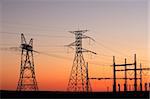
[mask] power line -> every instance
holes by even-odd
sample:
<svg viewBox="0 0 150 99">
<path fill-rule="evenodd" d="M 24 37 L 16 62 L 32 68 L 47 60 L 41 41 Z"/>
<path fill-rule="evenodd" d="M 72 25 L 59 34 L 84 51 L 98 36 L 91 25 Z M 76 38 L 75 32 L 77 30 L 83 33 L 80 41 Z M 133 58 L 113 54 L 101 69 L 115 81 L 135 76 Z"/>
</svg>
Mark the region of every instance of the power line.
<svg viewBox="0 0 150 99">
<path fill-rule="evenodd" d="M 10 23 L 10 22 L 2 21 L 4 26 L 7 26 L 7 27 L 16 27 L 18 28 L 21 27 L 21 28 L 39 29 L 39 30 L 44 30 L 45 31 L 45 30 L 55 31 L 56 32 L 58 31 L 58 26 L 60 28 L 63 28 L 59 26 L 58 25 L 54 27 L 54 26 L 43 26 L 43 25 L 37 25 L 38 24 L 34 25 L 34 24 L 30 24 L 28 23 L 27 25 L 26 23 L 19 23 L 20 22 Z M 64 27 L 64 26 L 63 26 Z M 60 32 L 60 31 L 59 31 Z M 61 32 L 62 32 L 62 31 Z"/>
<path fill-rule="evenodd" d="M 63 59 L 67 60 L 71 60 L 71 58 L 58 55 L 54 54 L 53 54 L 42 52 L 39 53 L 41 54 L 53 57 Z"/>
<path fill-rule="evenodd" d="M 55 38 L 73 38 L 73 37 L 67 37 L 67 36 L 58 36 L 58 35 L 43 35 L 42 33 L 40 34 L 38 33 L 37 34 L 33 34 L 33 33 L 26 33 L 26 35 L 38 36 L 37 37 L 50 37 L 55 39 Z M 16 32 L 0 32 L 0 34 L 10 34 L 10 35 L 18 35 L 19 34 L 20 35 L 21 33 L 16 33 Z M 41 34 L 42 34 L 42 35 Z"/>
<path fill-rule="evenodd" d="M 33 50 L 33 52 L 37 52 L 36 53 L 48 56 L 58 58 L 60 59 L 71 60 L 71 58 L 67 57 L 54 54 L 44 52 L 38 51 Z M 14 51 L 21 52 L 21 48 L 17 47 L 2 47 L 4 48 L 0 48 L 1 51 Z M 56 53 L 58 53 L 57 51 Z M 53 51 L 53 53 L 54 53 L 54 52 Z M 62 53 L 62 52 L 61 51 L 61 53 Z"/>
<path fill-rule="evenodd" d="M 120 54 L 126 56 L 125 54 L 119 51 L 113 49 L 101 43 L 96 41 L 96 45 L 97 44 L 102 47 L 112 52 Z"/>
<path fill-rule="evenodd" d="M 110 67 L 111 65 L 112 64 L 107 64 L 103 63 L 105 64 L 94 62 L 88 62 L 91 64 L 99 66 L 106 66 Z"/>
</svg>

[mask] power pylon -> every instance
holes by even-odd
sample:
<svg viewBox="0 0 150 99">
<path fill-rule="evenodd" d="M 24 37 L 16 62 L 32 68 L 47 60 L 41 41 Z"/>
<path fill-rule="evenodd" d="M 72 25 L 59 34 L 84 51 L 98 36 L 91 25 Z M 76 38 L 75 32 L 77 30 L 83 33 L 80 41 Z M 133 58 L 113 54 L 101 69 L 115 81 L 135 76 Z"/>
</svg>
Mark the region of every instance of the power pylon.
<svg viewBox="0 0 150 99">
<path fill-rule="evenodd" d="M 83 56 L 83 52 L 89 52 L 95 54 L 96 54 L 95 52 L 82 48 L 82 39 L 86 39 L 87 38 L 92 39 L 92 38 L 85 35 L 83 34 L 89 30 L 78 30 L 76 31 L 69 31 L 69 32 L 74 34 L 75 36 L 75 42 L 71 43 L 72 44 L 67 45 L 68 47 L 75 46 L 75 56 L 73 62 L 72 70 L 71 71 L 70 78 L 68 84 L 67 90 L 69 91 L 73 91 L 77 92 L 82 91 L 82 92 L 87 91 L 89 90 L 86 90 L 90 88 L 88 84 L 87 86 L 88 79 L 87 81 L 88 78 L 86 77 L 88 77 L 86 72 L 87 70 L 86 71 L 86 66 L 85 61 Z"/>
<path fill-rule="evenodd" d="M 32 37 L 30 40 L 28 45 L 25 38 L 23 33 L 22 35 L 21 33 L 21 50 L 22 48 L 21 57 L 21 64 L 20 73 L 20 77 L 18 82 L 17 91 L 37 91 L 38 89 L 37 83 L 35 75 L 34 66 L 33 50 L 33 41 Z"/>
</svg>

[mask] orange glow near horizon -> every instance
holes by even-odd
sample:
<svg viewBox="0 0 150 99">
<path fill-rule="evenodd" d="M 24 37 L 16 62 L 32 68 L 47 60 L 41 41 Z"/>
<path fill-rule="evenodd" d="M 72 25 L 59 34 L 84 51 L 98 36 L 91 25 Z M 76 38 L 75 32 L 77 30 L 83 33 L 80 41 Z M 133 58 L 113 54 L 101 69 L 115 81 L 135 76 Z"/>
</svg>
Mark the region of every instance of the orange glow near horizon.
<svg viewBox="0 0 150 99">
<path fill-rule="evenodd" d="M 35 68 L 36 76 L 38 84 L 40 90 L 61 91 L 67 90 L 66 89 L 68 83 L 70 72 L 72 65 L 72 60 L 68 61 L 68 60 L 53 58 L 41 55 L 35 55 Z M 10 72 L 3 72 L 2 71 L 3 75 L 8 75 L 6 74 L 12 75 L 7 77 L 2 77 L 3 81 L 6 81 L 1 83 L 1 89 L 10 90 L 15 90 L 19 76 L 20 63 L 19 60 L 20 55 L 17 55 L 18 59 L 12 58 L 16 56 L 14 55 L 9 58 L 14 59 L 14 60 L 8 62 L 10 63 L 3 63 L 3 65 L 7 65 L 11 67 L 10 68 L 6 70 L 4 69 L 6 68 L 2 68 L 3 70 L 4 71 L 8 71 Z M 99 65 L 99 63 L 95 64 L 97 65 L 92 64 L 91 65 L 89 61 L 89 77 L 112 77 L 113 75 L 112 68 L 112 64 L 108 65 Z M 113 80 L 90 80 L 90 81 L 92 88 L 93 91 L 112 91 Z M 148 77 L 149 76 L 144 76 L 143 79 L 143 83 L 148 82 L 149 82 Z M 124 77 L 124 73 L 123 72 L 121 73 L 117 73 L 118 76 L 116 77 Z M 123 86 L 124 82 L 123 80 L 117 80 L 117 84 L 119 83 Z M 129 71 L 128 77 L 134 77 L 133 72 L 130 72 Z M 132 86 L 132 91 L 133 89 L 133 81 L 128 80 L 128 84 L 131 84 Z M 5 61 L 5 59 L 3 56 L 3 60 Z M 41 61 L 36 61 L 36 60 L 40 60 Z M 124 63 L 122 62 L 117 62 L 120 63 Z M 120 88 L 123 90 L 123 87 Z M 142 67 L 146 67 L 148 66 L 144 66 Z M 129 75 L 130 74 L 132 74 L 132 76 Z M 17 61 L 14 63 L 12 62 Z M 144 84 L 143 87 L 144 89 Z M 145 73 L 147 73 L 146 71 Z M 7 60 L 7 57 L 6 58 Z M 139 68 L 139 65 L 138 66 Z"/>
</svg>

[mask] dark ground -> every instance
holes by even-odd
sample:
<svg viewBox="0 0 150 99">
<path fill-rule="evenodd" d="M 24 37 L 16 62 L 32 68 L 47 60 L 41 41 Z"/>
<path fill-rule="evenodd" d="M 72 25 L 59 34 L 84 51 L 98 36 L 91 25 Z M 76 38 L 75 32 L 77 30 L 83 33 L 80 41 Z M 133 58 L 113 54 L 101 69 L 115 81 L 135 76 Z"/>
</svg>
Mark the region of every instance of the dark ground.
<svg viewBox="0 0 150 99">
<path fill-rule="evenodd" d="M 86 93 L 82 92 L 83 93 L 79 92 L 81 93 L 77 92 L 68 92 L 52 91 L 26 91 L 27 92 L 23 91 L 25 92 L 13 91 L 0 91 L 1 97 L 2 99 L 9 98 L 20 98 L 18 99 L 23 98 L 42 98 L 40 99 L 47 98 L 140 98 L 149 99 L 150 92 L 125 92 L 127 93 L 123 92 L 119 92 L 115 93 L 111 92 L 90 92 L 88 93 L 84 92 Z"/>
</svg>

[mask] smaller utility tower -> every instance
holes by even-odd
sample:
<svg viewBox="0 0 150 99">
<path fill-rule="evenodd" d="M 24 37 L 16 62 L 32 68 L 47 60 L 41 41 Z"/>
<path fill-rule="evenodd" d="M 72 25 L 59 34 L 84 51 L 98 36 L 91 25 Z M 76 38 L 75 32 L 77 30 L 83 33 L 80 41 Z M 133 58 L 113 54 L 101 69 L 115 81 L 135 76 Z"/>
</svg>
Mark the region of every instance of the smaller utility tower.
<svg viewBox="0 0 150 99">
<path fill-rule="evenodd" d="M 21 57 L 21 64 L 20 73 L 20 77 L 18 82 L 17 91 L 38 91 L 37 81 L 36 80 L 34 68 L 34 64 L 33 51 L 33 39 L 31 38 L 29 42 L 29 43 L 28 45 L 24 36 L 24 34 L 21 34 L 21 50 L 22 48 Z"/>
<path fill-rule="evenodd" d="M 85 35 L 83 34 L 89 30 L 78 30 L 76 31 L 71 31 L 69 32 L 75 35 L 75 42 L 71 43 L 72 44 L 67 45 L 68 47 L 75 46 L 75 56 L 73 62 L 72 70 L 71 71 L 70 78 L 68 84 L 67 91 L 81 92 L 85 92 L 86 91 L 87 93 L 90 87 L 89 86 L 88 80 L 89 81 L 88 79 L 87 70 L 85 62 L 83 55 L 83 52 L 89 52 L 95 54 L 96 54 L 95 52 L 82 48 L 82 39 L 84 39 L 88 38 L 93 40 L 92 38 Z"/>
</svg>

